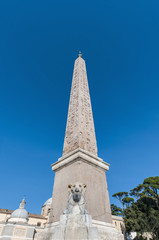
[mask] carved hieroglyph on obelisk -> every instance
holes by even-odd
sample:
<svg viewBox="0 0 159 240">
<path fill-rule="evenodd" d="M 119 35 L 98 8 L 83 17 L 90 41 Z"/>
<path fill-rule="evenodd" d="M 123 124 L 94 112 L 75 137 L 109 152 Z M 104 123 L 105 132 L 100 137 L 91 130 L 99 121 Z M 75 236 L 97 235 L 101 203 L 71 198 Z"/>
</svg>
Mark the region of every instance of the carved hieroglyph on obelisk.
<svg viewBox="0 0 159 240">
<path fill-rule="evenodd" d="M 87 185 L 86 199 L 88 212 L 94 220 L 104 221 L 102 222 L 112 223 L 112 219 L 111 214 L 109 198 L 105 173 L 109 169 L 109 165 L 97 156 L 97 147 L 96 140 L 93 117 L 88 84 L 85 62 L 80 53 L 75 62 L 73 76 L 70 100 L 68 114 L 65 137 L 63 151 L 63 156 L 56 161 L 52 166 L 52 170 L 55 171 L 54 185 L 51 210 L 49 222 L 51 223 L 59 221 L 60 216 L 66 208 L 67 204 L 68 196 L 67 188 L 69 184 L 76 182 L 81 182 Z"/>
<path fill-rule="evenodd" d="M 81 148 L 95 155 L 97 155 L 97 148 L 94 124 L 92 113 L 92 109 L 91 104 L 88 84 L 87 77 L 85 62 L 82 58 L 82 57 L 79 56 L 76 60 L 75 62 L 73 76 L 71 91 L 69 106 L 67 122 L 65 136 L 63 152 L 63 155 L 72 151 L 78 148 Z"/>
</svg>

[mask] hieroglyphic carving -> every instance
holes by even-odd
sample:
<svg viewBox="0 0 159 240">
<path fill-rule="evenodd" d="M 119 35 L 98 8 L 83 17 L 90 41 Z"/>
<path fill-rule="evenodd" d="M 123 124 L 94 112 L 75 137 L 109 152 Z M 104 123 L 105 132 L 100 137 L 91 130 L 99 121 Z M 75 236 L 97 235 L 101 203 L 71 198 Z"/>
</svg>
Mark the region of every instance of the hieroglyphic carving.
<svg viewBox="0 0 159 240">
<path fill-rule="evenodd" d="M 97 155 L 97 147 L 96 140 L 92 110 L 90 97 L 86 70 L 85 61 L 79 56 L 76 60 L 75 62 L 73 76 L 71 91 L 69 106 L 67 121 L 65 136 L 63 152 L 63 155 L 72 151 L 79 147 L 92 153 L 96 155 Z"/>
</svg>

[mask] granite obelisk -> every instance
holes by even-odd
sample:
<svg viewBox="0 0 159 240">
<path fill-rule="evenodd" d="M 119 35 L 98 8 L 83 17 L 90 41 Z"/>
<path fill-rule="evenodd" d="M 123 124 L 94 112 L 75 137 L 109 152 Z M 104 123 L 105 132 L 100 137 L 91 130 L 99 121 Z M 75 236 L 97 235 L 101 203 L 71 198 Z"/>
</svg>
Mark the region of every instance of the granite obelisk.
<svg viewBox="0 0 159 240">
<path fill-rule="evenodd" d="M 87 185 L 86 199 L 88 211 L 92 218 L 92 219 L 112 224 L 112 219 L 110 207 L 109 197 L 105 172 L 109 169 L 109 165 L 97 156 L 97 148 L 94 124 L 91 103 L 88 84 L 86 68 L 85 62 L 80 53 L 78 57 L 75 61 L 72 83 L 67 122 L 63 150 L 63 156 L 56 162 L 52 165 L 52 169 L 55 173 L 54 185 L 52 201 L 52 206 L 49 220 L 50 224 L 59 221 L 60 217 L 67 205 L 68 196 L 67 187 L 70 183 L 77 182 L 81 182 Z"/>
</svg>

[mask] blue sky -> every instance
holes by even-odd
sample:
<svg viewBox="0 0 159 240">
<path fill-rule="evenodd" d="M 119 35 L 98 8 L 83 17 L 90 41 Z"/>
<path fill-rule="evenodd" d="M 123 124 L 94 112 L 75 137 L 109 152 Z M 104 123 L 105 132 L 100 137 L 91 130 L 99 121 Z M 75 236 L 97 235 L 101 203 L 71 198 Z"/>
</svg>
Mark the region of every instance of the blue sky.
<svg viewBox="0 0 159 240">
<path fill-rule="evenodd" d="M 26 208 L 29 212 L 40 213 L 42 205 L 52 194 L 54 174 L 51 170 L 51 164 L 61 157 L 66 123 L 74 60 L 77 56 L 77 50 L 81 50 L 86 63 L 96 132 L 99 156 L 111 164 L 107 177 L 111 203 L 117 203 L 110 195 L 120 191 L 128 191 L 143 181 L 146 177 L 159 175 L 159 31 L 159 0 L 137 0 L 129 1 L 125 0 L 75 1 L 58 1 L 52 0 L 40 1 L 12 1 L 6 0 L 0 2 L 0 128 L 0 167 L 1 171 L 0 178 L 1 187 L 0 208 L 16 209 L 21 199 L 25 194 L 27 203 Z"/>
</svg>

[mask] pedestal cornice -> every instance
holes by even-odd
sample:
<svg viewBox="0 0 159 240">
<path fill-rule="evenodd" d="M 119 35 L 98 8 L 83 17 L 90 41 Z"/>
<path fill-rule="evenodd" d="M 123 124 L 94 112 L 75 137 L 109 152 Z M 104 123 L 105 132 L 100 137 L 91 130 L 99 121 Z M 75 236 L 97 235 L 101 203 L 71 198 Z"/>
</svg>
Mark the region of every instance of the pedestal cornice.
<svg viewBox="0 0 159 240">
<path fill-rule="evenodd" d="M 52 165 L 52 170 L 56 172 L 57 171 L 62 168 L 72 163 L 73 162 L 80 160 L 81 161 L 87 162 L 87 163 L 95 166 L 105 171 L 108 171 L 109 169 L 109 164 L 105 162 L 100 158 L 93 154 L 88 152 L 89 151 L 84 150 L 80 148 L 77 149 L 65 155 L 58 159 L 58 161 L 53 164 Z"/>
</svg>

